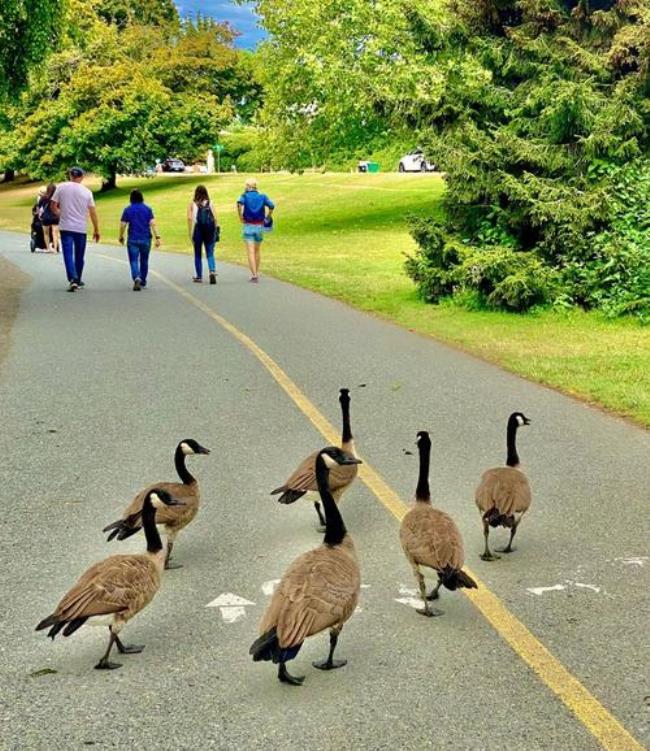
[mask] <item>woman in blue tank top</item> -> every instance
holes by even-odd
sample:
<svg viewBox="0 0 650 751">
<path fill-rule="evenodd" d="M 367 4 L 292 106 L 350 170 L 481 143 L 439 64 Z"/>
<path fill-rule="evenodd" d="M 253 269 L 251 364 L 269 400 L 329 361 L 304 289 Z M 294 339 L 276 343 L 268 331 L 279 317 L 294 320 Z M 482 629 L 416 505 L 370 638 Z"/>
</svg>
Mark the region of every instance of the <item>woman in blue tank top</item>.
<svg viewBox="0 0 650 751">
<path fill-rule="evenodd" d="M 267 195 L 258 191 L 256 178 L 249 178 L 246 182 L 244 192 L 237 201 L 239 219 L 243 226 L 243 237 L 248 256 L 248 261 L 251 274 L 250 282 L 257 283 L 260 265 L 260 249 L 263 238 L 263 232 L 271 230 L 273 221 L 272 217 L 275 206 Z"/>
</svg>

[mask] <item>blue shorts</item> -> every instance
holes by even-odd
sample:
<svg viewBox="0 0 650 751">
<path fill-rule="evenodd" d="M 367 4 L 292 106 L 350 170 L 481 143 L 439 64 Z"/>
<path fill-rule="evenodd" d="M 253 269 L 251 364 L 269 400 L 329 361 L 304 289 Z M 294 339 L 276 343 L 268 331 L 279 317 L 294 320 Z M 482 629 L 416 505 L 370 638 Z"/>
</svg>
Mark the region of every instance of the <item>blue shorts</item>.
<svg viewBox="0 0 650 751">
<path fill-rule="evenodd" d="M 248 242 L 262 243 L 263 239 L 263 225 L 248 224 L 244 224 L 243 229 L 243 239 Z"/>
</svg>

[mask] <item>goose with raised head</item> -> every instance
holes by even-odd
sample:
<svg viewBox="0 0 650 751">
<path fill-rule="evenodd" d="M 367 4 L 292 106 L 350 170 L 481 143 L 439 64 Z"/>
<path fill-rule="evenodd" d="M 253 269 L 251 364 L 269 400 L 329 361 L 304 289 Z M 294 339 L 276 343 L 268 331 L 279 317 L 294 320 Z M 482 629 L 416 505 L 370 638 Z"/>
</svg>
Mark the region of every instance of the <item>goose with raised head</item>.
<svg viewBox="0 0 650 751">
<path fill-rule="evenodd" d="M 138 493 L 125 510 L 121 518 L 105 527 L 102 531 L 109 532 L 107 542 L 114 539 L 123 540 L 138 532 L 142 527 L 142 511 L 144 499 L 149 491 L 155 487 L 163 489 L 183 502 L 183 506 L 173 507 L 166 507 L 158 513 L 157 523 L 164 528 L 167 541 L 165 569 L 179 568 L 183 564 L 171 564 L 170 560 L 175 540 L 179 532 L 193 520 L 199 510 L 200 498 L 200 491 L 198 482 L 186 467 L 186 457 L 193 455 L 205 455 L 210 453 L 209 449 L 203 447 L 195 439 L 186 439 L 179 442 L 176 448 L 174 457 L 175 467 L 181 482 L 166 482 L 149 485 Z"/>
<path fill-rule="evenodd" d="M 254 661 L 271 661 L 279 665 L 278 677 L 281 682 L 300 686 L 305 678 L 288 674 L 286 663 L 296 657 L 305 639 L 330 628 L 330 646 L 328 658 L 312 664 L 318 669 L 329 670 L 345 666 L 346 660 L 334 660 L 334 653 L 341 630 L 356 608 L 361 586 L 360 570 L 353 541 L 346 529 L 329 484 L 329 479 L 335 469 L 361 463 L 359 459 L 336 447 L 328 447 L 317 453 L 315 467 L 317 484 L 325 515 L 325 535 L 322 545 L 298 557 L 288 568 L 276 589 L 259 626 L 260 636 L 251 646 L 250 651 Z"/>
<path fill-rule="evenodd" d="M 284 484 L 272 491 L 271 495 L 281 494 L 278 502 L 284 504 L 291 504 L 309 492 L 318 492 L 315 465 L 319 452 L 317 451 L 305 458 Z M 329 480 L 331 492 L 337 504 L 343 494 L 356 478 L 358 471 L 356 463 L 337 465 L 330 472 Z M 356 452 L 350 424 L 350 390 L 342 387 L 339 394 L 339 400 L 342 416 L 341 450 L 356 459 Z M 314 504 L 321 526 L 325 528 L 325 519 L 323 515 L 320 502 L 315 499 Z"/>
<path fill-rule="evenodd" d="M 507 546 L 497 552 L 508 553 L 513 552 L 512 543 L 524 513 L 530 508 L 532 497 L 529 481 L 521 468 L 516 446 L 517 429 L 522 426 L 530 425 L 530 421 L 522 412 L 515 412 L 510 415 L 507 425 L 507 453 L 506 466 L 489 469 L 484 472 L 475 493 L 475 502 L 482 516 L 485 547 L 481 558 L 485 561 L 492 561 L 501 557 L 490 552 L 488 541 L 490 527 L 504 527 L 510 529 L 510 538 Z"/>
<path fill-rule="evenodd" d="M 429 601 L 439 598 L 439 590 L 441 586 L 453 591 L 460 588 L 477 588 L 476 582 L 462 570 L 464 563 L 464 552 L 462 536 L 453 519 L 446 513 L 432 506 L 429 483 L 429 472 L 431 445 L 429 434 L 425 430 L 417 433 L 417 443 L 419 455 L 419 473 L 414 505 L 403 518 L 400 528 L 400 540 L 406 557 L 412 567 L 423 602 L 423 608 L 416 612 L 429 617 L 444 614 L 439 610 L 429 607 Z M 435 570 L 438 576 L 438 584 L 427 597 L 424 577 L 419 567 L 427 567 Z"/>
<path fill-rule="evenodd" d="M 146 494 L 142 507 L 142 521 L 147 545 L 145 554 L 119 555 L 111 556 L 91 566 L 60 601 L 54 612 L 36 626 L 36 631 L 49 628 L 48 635 L 53 639 L 61 630 L 66 638 L 85 625 L 107 625 L 110 633 L 108 647 L 95 669 L 118 669 L 120 664 L 109 662 L 109 656 L 114 644 L 121 654 L 140 653 L 145 646 L 124 645 L 118 636 L 124 626 L 153 599 L 160 586 L 164 563 L 163 548 L 155 519 L 158 510 L 182 505 L 162 488 L 154 488 Z"/>
</svg>

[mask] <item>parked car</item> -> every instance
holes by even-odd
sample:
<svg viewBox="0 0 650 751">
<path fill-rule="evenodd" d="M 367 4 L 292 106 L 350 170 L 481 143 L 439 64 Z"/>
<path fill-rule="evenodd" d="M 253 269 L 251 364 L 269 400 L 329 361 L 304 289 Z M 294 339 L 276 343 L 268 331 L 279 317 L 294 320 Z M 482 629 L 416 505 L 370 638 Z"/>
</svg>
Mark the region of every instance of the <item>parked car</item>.
<svg viewBox="0 0 650 751">
<path fill-rule="evenodd" d="M 181 159 L 177 158 L 167 158 L 162 163 L 162 170 L 165 172 L 185 172 L 185 163 Z"/>
<path fill-rule="evenodd" d="M 426 160 L 422 149 L 417 148 L 401 158 L 399 164 L 399 172 L 432 172 L 437 170 L 436 165 Z"/>
</svg>

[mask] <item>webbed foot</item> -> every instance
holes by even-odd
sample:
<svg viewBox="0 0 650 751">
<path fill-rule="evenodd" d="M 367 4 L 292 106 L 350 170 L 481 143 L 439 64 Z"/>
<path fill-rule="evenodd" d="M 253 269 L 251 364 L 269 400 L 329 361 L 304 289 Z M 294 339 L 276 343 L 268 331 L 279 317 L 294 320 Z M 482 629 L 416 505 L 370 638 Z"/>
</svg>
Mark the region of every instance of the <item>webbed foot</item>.
<svg viewBox="0 0 650 751">
<path fill-rule="evenodd" d="M 322 670 L 331 670 L 343 667 L 347 664 L 347 659 L 333 659 L 331 660 L 325 659 L 320 661 L 315 661 L 311 664 L 316 668 Z"/>
</svg>

